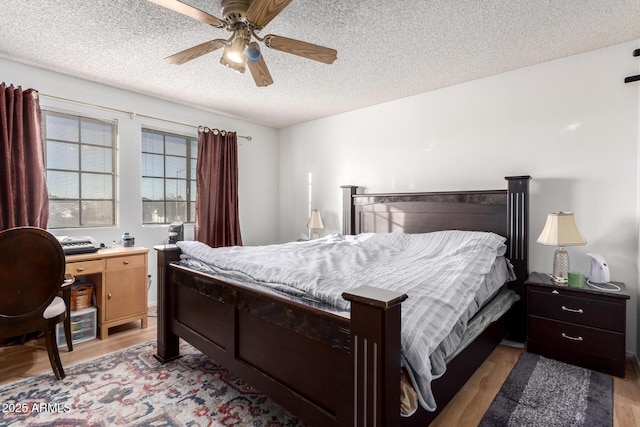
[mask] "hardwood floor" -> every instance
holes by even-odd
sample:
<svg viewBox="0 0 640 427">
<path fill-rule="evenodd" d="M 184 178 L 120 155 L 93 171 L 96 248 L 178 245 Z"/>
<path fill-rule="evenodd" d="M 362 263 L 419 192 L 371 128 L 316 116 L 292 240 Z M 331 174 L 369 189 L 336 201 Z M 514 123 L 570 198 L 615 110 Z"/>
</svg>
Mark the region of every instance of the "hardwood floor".
<svg viewBox="0 0 640 427">
<path fill-rule="evenodd" d="M 156 338 L 156 328 L 157 322 L 155 306 L 149 312 L 148 327 L 142 330 L 140 321 L 110 328 L 108 339 L 104 340 L 97 339 L 74 345 L 74 352 L 69 352 L 65 346 L 58 349 L 65 369 L 70 365 L 140 343 Z M 23 345 L 15 345 L 7 347 L 0 347 L 0 385 L 40 373 L 49 373 L 53 376 L 53 372 L 49 361 L 44 338 L 29 341 Z"/>
<path fill-rule="evenodd" d="M 433 427 L 468 426 L 476 426 L 486 411 L 506 378 L 520 356 L 522 349 L 505 346 L 499 346 L 491 355 L 432 424 Z M 69 352 L 64 348 L 59 349 L 64 367 L 156 338 L 156 315 L 154 307 L 149 313 L 148 327 L 141 330 L 139 321 L 111 329 L 107 340 L 98 339 L 76 345 L 73 352 Z M 21 345 L 0 348 L 0 388 L 6 383 L 43 372 L 49 372 L 53 377 L 43 338 Z M 628 360 L 626 370 L 627 379 L 614 378 L 614 427 L 630 427 L 640 425 L 640 380 L 631 362 Z"/>
</svg>

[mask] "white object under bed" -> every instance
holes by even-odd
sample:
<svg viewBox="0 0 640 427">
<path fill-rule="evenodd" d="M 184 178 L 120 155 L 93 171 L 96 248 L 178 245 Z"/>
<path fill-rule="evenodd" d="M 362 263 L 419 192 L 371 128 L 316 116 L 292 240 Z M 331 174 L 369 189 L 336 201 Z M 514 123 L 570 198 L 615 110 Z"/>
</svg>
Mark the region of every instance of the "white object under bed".
<svg viewBox="0 0 640 427">
<path fill-rule="evenodd" d="M 191 267 L 241 283 L 251 282 L 296 296 L 304 296 L 330 304 L 342 310 L 349 310 L 349 303 L 341 297 L 343 292 L 365 285 L 382 288 L 407 294 L 409 298 L 402 304 L 402 332 L 401 341 L 403 364 L 409 373 L 420 403 L 427 410 L 435 410 L 436 406 L 430 386 L 431 381 L 443 375 L 446 370 L 446 364 L 489 323 L 496 319 L 509 308 L 518 297 L 513 291 L 499 292 L 503 284 L 515 278 L 511 265 L 505 257 L 505 238 L 492 233 L 453 230 L 419 234 L 386 233 L 345 236 L 336 233 L 320 239 L 304 242 L 295 242 L 278 245 L 212 248 L 200 242 L 190 241 L 177 242 L 182 251 L 182 261 Z M 465 334 L 469 320 L 479 311 L 471 327 Z M 493 303 L 484 307 L 487 300 Z"/>
</svg>

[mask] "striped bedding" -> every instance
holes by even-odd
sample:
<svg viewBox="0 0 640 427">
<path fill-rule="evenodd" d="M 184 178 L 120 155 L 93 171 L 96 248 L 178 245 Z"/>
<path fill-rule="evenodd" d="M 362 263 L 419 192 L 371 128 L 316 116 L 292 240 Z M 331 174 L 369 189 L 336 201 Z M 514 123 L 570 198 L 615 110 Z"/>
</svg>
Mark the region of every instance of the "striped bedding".
<svg viewBox="0 0 640 427">
<path fill-rule="evenodd" d="M 460 341 L 468 320 L 481 305 L 475 298 L 477 291 L 484 288 L 485 278 L 495 267 L 496 258 L 504 260 L 505 238 L 492 233 L 451 230 L 421 234 L 363 234 L 356 236 L 343 236 L 336 233 L 318 240 L 263 246 L 211 248 L 203 243 L 192 241 L 177 242 L 185 260 L 190 260 L 192 266 L 206 264 L 210 271 L 221 275 L 226 279 L 262 284 L 293 295 L 308 296 L 348 311 L 349 303 L 341 297 L 343 292 L 365 285 L 406 293 L 409 298 L 402 304 L 402 333 L 401 342 L 404 366 L 408 368 L 421 405 L 429 411 L 436 408 L 430 385 L 431 381 L 444 373 L 447 350 L 455 348 Z M 514 277 L 508 261 L 503 261 L 498 278 L 494 278 L 498 287 Z M 495 289 L 484 290 L 489 298 Z M 474 307 L 473 311 L 467 311 L 468 306 Z"/>
</svg>

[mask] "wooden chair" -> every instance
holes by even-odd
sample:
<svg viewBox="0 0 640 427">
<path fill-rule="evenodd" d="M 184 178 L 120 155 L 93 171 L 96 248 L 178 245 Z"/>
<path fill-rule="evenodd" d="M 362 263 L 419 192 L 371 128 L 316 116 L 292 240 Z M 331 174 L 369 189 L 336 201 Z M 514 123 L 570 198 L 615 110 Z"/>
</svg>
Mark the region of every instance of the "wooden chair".
<svg viewBox="0 0 640 427">
<path fill-rule="evenodd" d="M 71 275 L 65 275 L 65 280 L 62 286 L 62 291 L 58 293 L 58 296 L 62 298 L 66 306 L 66 317 L 64 321 L 64 329 L 67 346 L 69 352 L 73 352 L 73 347 L 71 329 L 71 292 L 72 286 L 76 279 Z"/>
<path fill-rule="evenodd" d="M 65 258 L 61 245 L 55 237 L 43 229 L 32 227 L 17 227 L 0 232 L 0 339 L 9 338 L 44 330 L 48 354 L 53 371 L 57 379 L 63 379 L 65 375 L 60 358 L 56 341 L 55 330 L 57 324 L 64 321 L 67 315 L 67 308 L 63 299 L 57 296 L 65 282 Z"/>
</svg>

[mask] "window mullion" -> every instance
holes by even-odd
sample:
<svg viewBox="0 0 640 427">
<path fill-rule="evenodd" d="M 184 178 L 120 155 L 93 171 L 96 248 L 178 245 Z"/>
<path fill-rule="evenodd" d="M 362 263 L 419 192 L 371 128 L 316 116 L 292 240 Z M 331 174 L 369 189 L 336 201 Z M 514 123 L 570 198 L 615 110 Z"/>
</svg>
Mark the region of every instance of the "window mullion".
<svg viewBox="0 0 640 427">
<path fill-rule="evenodd" d="M 78 169 L 78 181 L 79 185 L 78 192 L 79 197 L 78 204 L 78 224 L 81 228 L 84 224 L 84 218 L 82 206 L 83 196 L 83 184 L 82 186 L 83 178 L 82 167 L 83 163 L 82 144 L 82 138 L 81 129 L 82 121 L 80 117 L 78 117 L 78 124 L 77 128 L 78 136 L 77 138 L 78 142 L 78 154 L 79 158 Z"/>
</svg>

